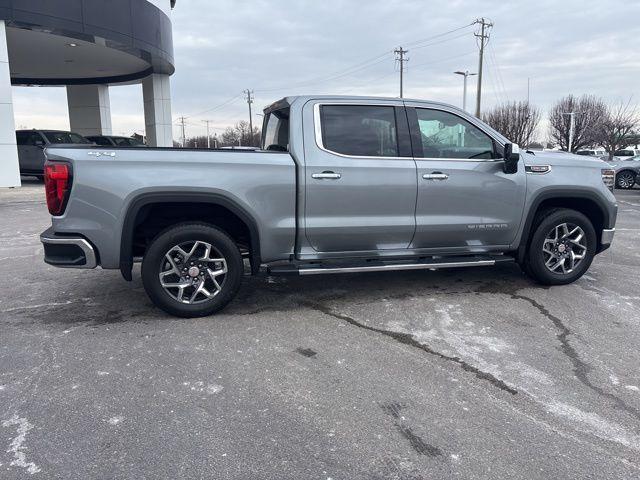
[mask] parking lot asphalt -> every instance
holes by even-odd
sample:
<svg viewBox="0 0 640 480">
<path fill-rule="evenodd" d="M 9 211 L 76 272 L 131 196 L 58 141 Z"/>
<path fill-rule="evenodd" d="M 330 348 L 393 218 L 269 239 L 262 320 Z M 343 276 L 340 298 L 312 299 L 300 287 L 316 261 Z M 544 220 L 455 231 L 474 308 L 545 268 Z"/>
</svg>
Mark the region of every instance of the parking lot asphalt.
<svg viewBox="0 0 640 480">
<path fill-rule="evenodd" d="M 50 225 L 41 184 L 25 180 L 24 188 L 0 191 L 0 478 L 91 479 L 190 478 L 223 479 L 497 479 L 640 478 L 640 190 L 618 192 L 619 216 L 613 248 L 597 257 L 588 274 L 570 286 L 544 288 L 531 283 L 515 265 L 470 269 L 356 274 L 310 277 L 247 277 L 235 302 L 215 317 L 188 320 L 172 318 L 157 310 L 145 295 L 137 270 L 132 283 L 125 282 L 118 271 L 64 270 L 44 265 L 38 234 Z"/>
</svg>

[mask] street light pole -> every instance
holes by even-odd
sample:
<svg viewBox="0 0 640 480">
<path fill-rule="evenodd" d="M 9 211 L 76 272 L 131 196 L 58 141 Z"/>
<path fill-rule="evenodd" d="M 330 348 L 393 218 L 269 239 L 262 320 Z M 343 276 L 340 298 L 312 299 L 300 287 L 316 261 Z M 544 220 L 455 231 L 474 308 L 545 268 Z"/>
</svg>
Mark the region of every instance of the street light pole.
<svg viewBox="0 0 640 480">
<path fill-rule="evenodd" d="M 574 141 L 575 121 L 575 117 L 576 113 L 581 113 L 579 112 L 572 112 L 574 111 L 570 112 L 562 113 L 562 115 L 566 115 L 570 116 L 569 135 L 567 152 L 571 153 L 572 151 Z"/>
<path fill-rule="evenodd" d="M 464 111 L 466 111 L 467 91 L 467 80 L 468 76 L 478 75 L 476 74 L 478 73 L 471 73 L 467 70 L 463 71 L 457 71 L 453 73 L 455 74 L 462 75 L 464 78 L 463 89 L 463 98 L 462 107 Z"/>
</svg>

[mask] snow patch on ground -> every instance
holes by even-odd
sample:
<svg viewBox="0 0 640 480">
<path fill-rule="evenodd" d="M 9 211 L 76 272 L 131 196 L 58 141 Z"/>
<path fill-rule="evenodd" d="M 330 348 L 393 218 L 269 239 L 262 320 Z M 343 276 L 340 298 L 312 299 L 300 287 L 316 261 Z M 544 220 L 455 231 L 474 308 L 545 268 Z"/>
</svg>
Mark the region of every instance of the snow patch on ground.
<svg viewBox="0 0 640 480">
<path fill-rule="evenodd" d="M 13 438 L 9 448 L 6 452 L 13 454 L 13 459 L 10 463 L 11 466 L 15 466 L 26 469 L 29 474 L 34 474 L 40 472 L 41 470 L 34 462 L 27 462 L 24 443 L 25 442 L 27 433 L 35 427 L 25 418 L 14 415 L 11 418 L 2 422 L 2 426 L 5 427 L 17 426 L 17 436 Z"/>
<path fill-rule="evenodd" d="M 548 403 L 548 410 L 552 413 L 566 418 L 579 425 L 578 429 L 585 431 L 605 440 L 616 442 L 634 450 L 640 451 L 640 436 L 631 433 L 623 427 L 616 423 L 603 418 L 596 413 L 586 412 L 574 406 L 560 402 Z"/>
<path fill-rule="evenodd" d="M 202 381 L 189 382 L 183 382 L 183 386 L 188 387 L 192 391 L 198 392 L 202 392 L 206 393 L 210 395 L 216 394 L 223 390 L 223 386 L 216 384 L 206 384 Z"/>
<path fill-rule="evenodd" d="M 109 424 L 114 426 L 120 424 L 124 419 L 124 417 L 120 416 L 115 416 L 110 418 L 109 417 L 108 422 Z"/>
</svg>

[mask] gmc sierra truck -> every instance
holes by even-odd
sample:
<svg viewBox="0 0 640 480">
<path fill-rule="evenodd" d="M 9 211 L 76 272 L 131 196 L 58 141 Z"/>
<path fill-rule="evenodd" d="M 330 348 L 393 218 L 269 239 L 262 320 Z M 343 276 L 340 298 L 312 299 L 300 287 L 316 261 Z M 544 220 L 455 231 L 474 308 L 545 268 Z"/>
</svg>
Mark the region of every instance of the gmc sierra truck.
<svg viewBox="0 0 640 480">
<path fill-rule="evenodd" d="M 583 276 L 595 256 L 611 245 L 618 208 L 612 190 L 615 172 L 600 161 L 575 155 L 549 155 L 523 151 L 483 122 L 452 106 L 439 103 L 392 98 L 317 96 L 287 97 L 265 108 L 261 150 L 256 151 L 96 147 L 47 147 L 45 172 L 47 201 L 53 225 L 41 235 L 47 264 L 63 267 L 119 269 L 126 280 L 131 280 L 133 263 L 141 261 L 142 282 L 150 298 L 160 308 L 173 315 L 190 317 L 210 315 L 224 307 L 235 296 L 245 271 L 306 275 L 479 266 L 515 260 L 534 280 L 547 285 L 567 284 Z"/>
</svg>

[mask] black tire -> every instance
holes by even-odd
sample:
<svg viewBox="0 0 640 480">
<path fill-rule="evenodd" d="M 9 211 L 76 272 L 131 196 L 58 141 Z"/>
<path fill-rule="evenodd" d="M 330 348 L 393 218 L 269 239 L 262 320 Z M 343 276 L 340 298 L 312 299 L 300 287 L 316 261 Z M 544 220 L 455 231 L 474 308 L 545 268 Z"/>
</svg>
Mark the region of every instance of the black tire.
<svg viewBox="0 0 640 480">
<path fill-rule="evenodd" d="M 239 249 L 231 238 L 223 231 L 211 225 L 198 223 L 183 223 L 171 227 L 163 231 L 154 239 L 144 255 L 142 266 L 142 280 L 146 292 L 155 305 L 171 315 L 187 318 L 208 316 L 224 308 L 235 296 L 239 288 L 244 272 L 244 264 Z M 204 293 L 196 294 L 196 303 L 184 303 L 179 301 L 177 297 L 187 293 L 189 297 L 197 288 L 188 284 L 190 280 L 212 283 L 212 279 L 204 273 L 205 268 L 193 278 L 183 271 L 194 260 L 199 263 L 202 259 L 188 257 L 177 262 L 166 259 L 166 254 L 172 251 L 177 258 L 182 257 L 173 247 L 192 244 L 199 242 L 198 250 L 209 244 L 216 253 L 215 256 L 221 255 L 226 264 L 226 272 L 222 276 L 220 288 L 212 287 L 217 293 L 209 299 Z M 165 289 L 161 283 L 160 276 L 162 272 L 172 278 L 164 283 L 188 285 L 184 287 Z M 173 266 L 177 266 L 181 276 L 184 272 L 184 277 L 173 274 Z M 222 272 L 223 262 L 216 263 Z M 212 289 L 207 285 L 208 293 L 212 293 Z"/>
<path fill-rule="evenodd" d="M 616 188 L 623 189 L 632 189 L 636 181 L 636 176 L 635 172 L 628 170 L 623 170 L 616 175 Z"/>
<path fill-rule="evenodd" d="M 595 230 L 589 219 L 583 214 L 577 211 L 568 209 L 553 209 L 542 213 L 538 218 L 529 243 L 524 269 L 526 273 L 539 283 L 545 285 L 562 285 L 574 282 L 584 274 L 590 266 L 595 255 L 597 239 Z M 563 265 L 556 273 L 550 269 L 556 264 L 553 262 L 549 268 L 546 264 L 551 256 L 543 251 L 543 246 L 549 250 L 550 244 L 545 242 L 548 236 L 552 236 L 556 228 L 563 224 L 579 226 L 583 233 L 583 242 L 586 248 L 569 245 L 577 253 L 585 256 L 575 264 L 575 268 L 568 268 L 566 273 L 562 272 Z M 568 239 L 558 243 L 571 243 Z M 562 251 L 567 252 L 567 244 Z M 554 252 L 558 251 L 554 248 Z"/>
</svg>

